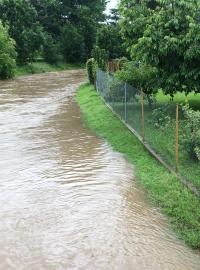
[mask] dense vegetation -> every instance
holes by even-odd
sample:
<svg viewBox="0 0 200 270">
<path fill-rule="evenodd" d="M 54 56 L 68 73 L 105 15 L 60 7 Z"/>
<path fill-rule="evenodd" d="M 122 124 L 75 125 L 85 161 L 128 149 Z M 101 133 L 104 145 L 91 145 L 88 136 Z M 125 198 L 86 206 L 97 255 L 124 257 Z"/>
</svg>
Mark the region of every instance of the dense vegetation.
<svg viewBox="0 0 200 270">
<path fill-rule="evenodd" d="M 200 38 L 200 3 L 196 0 L 183 0 L 179 1 L 163 0 L 121 0 L 119 10 L 119 14 L 115 11 L 111 16 L 111 20 L 100 28 L 97 33 L 96 46 L 93 52 L 92 56 L 95 60 L 91 69 L 95 79 L 97 66 L 103 70 L 113 72 L 115 77 L 121 81 L 127 82 L 138 89 L 138 94 L 142 89 L 149 104 L 149 113 L 145 115 L 149 122 L 152 116 L 156 114 L 158 119 L 163 119 L 168 118 L 174 108 L 175 104 L 164 105 L 157 102 L 155 97 L 161 88 L 164 94 L 170 95 L 172 100 L 177 93 L 183 93 L 187 96 L 190 93 L 196 94 L 200 93 L 200 48 L 199 44 Z M 182 107 L 180 127 L 186 126 L 180 137 L 180 142 L 188 152 L 184 155 L 195 164 L 198 169 L 200 158 L 200 132 L 199 128 L 200 118 L 199 112 L 200 106 L 200 100 L 196 108 L 197 112 L 193 111 L 189 106 Z M 124 91 L 119 87 L 113 85 L 109 88 L 122 110 L 124 109 L 123 100 Z M 120 66 L 121 60 L 116 61 L 117 66 L 113 68 L 107 67 L 107 60 L 124 56 L 128 57 Z M 173 156 L 174 125 L 167 129 L 171 131 L 171 143 L 168 150 Z M 159 129 L 157 128 L 153 136 L 157 138 Z M 163 140 L 158 143 L 157 148 L 161 148 Z M 175 112 L 172 118 L 170 115 L 170 120 L 175 121 Z M 190 178 L 195 178 L 191 173 Z M 158 108 L 159 106 L 168 109 Z"/>
<path fill-rule="evenodd" d="M 13 77 L 14 73 L 15 63 L 16 54 L 15 49 L 15 44 L 14 40 L 9 37 L 8 30 L 7 28 L 3 27 L 3 26 L 0 22 L 0 78 L 6 79 L 9 78 Z"/>
<path fill-rule="evenodd" d="M 0 32 L 6 31 L 9 35 L 15 42 L 15 47 L 16 53 L 9 53 L 10 61 L 11 64 L 7 65 L 7 70 L 10 66 L 9 76 L 5 75 L 0 72 L 0 78 L 10 77 L 14 75 L 13 66 L 16 59 L 18 65 L 25 65 L 34 61 L 40 58 L 51 64 L 55 64 L 58 62 L 63 61 L 72 63 L 79 62 L 77 63 L 84 62 L 90 56 L 93 46 L 96 41 L 96 34 L 99 23 L 105 20 L 105 16 L 102 12 L 105 10 L 106 0 L 96 0 L 91 1 L 87 0 L 79 0 L 75 1 L 67 0 L 63 1 L 55 0 L 46 0 L 42 1 L 38 0 L 0 0 L 0 20 L 5 30 L 1 27 Z M 5 48 L 7 43 L 2 33 L 0 42 L 1 42 Z"/>
<path fill-rule="evenodd" d="M 84 116 L 89 127 L 90 127 L 100 136 L 108 140 L 108 141 L 116 151 L 123 153 L 134 166 L 138 180 L 147 190 L 150 198 L 159 205 L 164 213 L 167 214 L 177 234 L 190 245 L 196 248 L 200 248 L 200 208 L 199 199 L 191 192 L 187 188 L 183 186 L 177 178 L 166 170 L 163 166 L 150 156 L 143 146 L 121 122 L 121 121 L 114 116 L 111 111 L 107 108 L 98 95 L 93 86 L 89 85 L 84 85 L 79 90 L 77 97 L 79 103 Z M 162 99 L 167 97 L 162 96 Z"/>
</svg>

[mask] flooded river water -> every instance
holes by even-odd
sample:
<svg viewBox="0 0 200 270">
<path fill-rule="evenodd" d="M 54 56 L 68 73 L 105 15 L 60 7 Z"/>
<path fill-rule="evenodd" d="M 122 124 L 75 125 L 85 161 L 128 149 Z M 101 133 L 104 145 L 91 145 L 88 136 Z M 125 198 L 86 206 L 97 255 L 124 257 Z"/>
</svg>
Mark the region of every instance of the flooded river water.
<svg viewBox="0 0 200 270">
<path fill-rule="evenodd" d="M 85 80 L 85 72 L 76 70 L 63 72 L 21 77 L 11 81 L 0 82 L 0 270 L 118 270 L 193 270 L 200 269 L 200 257 L 198 253 L 190 249 L 177 239 L 170 229 L 165 219 L 156 208 L 152 207 L 146 200 L 145 194 L 137 184 L 134 178 L 134 168 L 118 153 L 114 152 L 106 142 L 96 137 L 84 124 L 81 118 L 79 109 L 74 99 L 75 91 L 78 85 Z"/>
</svg>

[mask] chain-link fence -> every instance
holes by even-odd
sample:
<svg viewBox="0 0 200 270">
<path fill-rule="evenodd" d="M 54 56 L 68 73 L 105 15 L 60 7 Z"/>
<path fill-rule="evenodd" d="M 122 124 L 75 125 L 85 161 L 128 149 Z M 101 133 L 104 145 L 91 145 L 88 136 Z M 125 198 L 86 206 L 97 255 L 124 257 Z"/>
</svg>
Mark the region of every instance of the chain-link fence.
<svg viewBox="0 0 200 270">
<path fill-rule="evenodd" d="M 99 93 L 104 100 L 120 118 L 122 120 L 126 123 L 128 127 L 132 129 L 136 134 L 152 151 L 159 158 L 169 167 L 178 172 L 183 178 L 194 186 L 199 194 L 200 186 L 200 162 L 191 158 L 190 148 L 192 147 L 192 141 L 188 143 L 188 139 L 191 135 L 191 131 L 188 126 L 181 107 L 173 102 L 168 102 L 160 100 L 155 100 L 155 97 L 147 95 L 127 83 L 119 80 L 114 76 L 98 69 L 97 74 L 96 87 Z"/>
</svg>

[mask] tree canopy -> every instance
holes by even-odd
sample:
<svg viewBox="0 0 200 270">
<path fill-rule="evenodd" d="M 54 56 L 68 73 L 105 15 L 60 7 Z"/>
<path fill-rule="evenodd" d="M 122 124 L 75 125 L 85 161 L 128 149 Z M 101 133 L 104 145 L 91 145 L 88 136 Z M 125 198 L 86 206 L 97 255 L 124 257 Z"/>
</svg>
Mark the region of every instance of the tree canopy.
<svg viewBox="0 0 200 270">
<path fill-rule="evenodd" d="M 147 0 L 143 1 L 131 0 L 133 1 L 122 0 L 120 9 L 123 18 L 121 22 L 121 30 L 126 46 L 127 46 L 132 58 L 157 68 L 159 75 L 159 83 L 166 93 L 173 95 L 175 91 L 186 91 L 184 92 L 194 91 L 199 92 L 200 78 L 199 59 L 200 61 L 200 49 L 199 45 L 200 37 L 200 30 L 199 1 L 195 0 L 180 0 L 178 1 L 164 0 L 151 1 Z"/>
<path fill-rule="evenodd" d="M 58 54 L 68 61 L 72 61 L 76 62 L 85 61 L 90 54 L 96 39 L 96 34 L 99 22 L 105 19 L 103 12 L 105 10 L 106 2 L 105 0 L 78 0 L 74 1 L 70 0 L 42 0 L 0 0 L 0 19 L 4 25 L 8 25 L 8 30 L 10 35 L 16 42 L 17 57 L 18 63 L 23 64 L 31 61 L 39 55 L 44 54 L 47 61 L 51 62 L 57 60 L 56 54 Z M 51 44 L 53 48 L 49 48 Z M 54 53 L 54 57 L 50 56 Z"/>
</svg>

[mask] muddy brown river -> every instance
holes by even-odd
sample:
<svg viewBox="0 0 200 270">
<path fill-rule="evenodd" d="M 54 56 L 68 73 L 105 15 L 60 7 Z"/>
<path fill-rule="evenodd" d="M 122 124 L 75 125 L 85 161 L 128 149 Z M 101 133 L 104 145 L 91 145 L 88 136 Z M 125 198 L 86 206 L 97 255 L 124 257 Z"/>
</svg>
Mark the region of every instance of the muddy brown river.
<svg viewBox="0 0 200 270">
<path fill-rule="evenodd" d="M 121 154 L 114 152 L 106 142 L 98 138 L 84 124 L 74 97 L 77 86 L 85 80 L 85 73 L 79 70 L 20 77 L 11 81 L 0 82 L 0 270 L 121 270 L 193 270 L 200 269 L 200 254 L 187 247 L 173 234 L 166 220 L 156 207 L 150 206 L 145 194 L 135 181 L 134 174 L 134 169 Z"/>
</svg>

